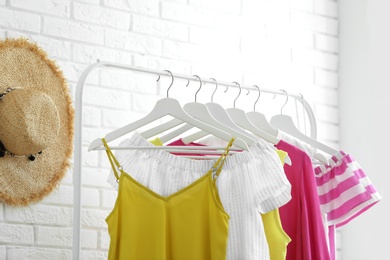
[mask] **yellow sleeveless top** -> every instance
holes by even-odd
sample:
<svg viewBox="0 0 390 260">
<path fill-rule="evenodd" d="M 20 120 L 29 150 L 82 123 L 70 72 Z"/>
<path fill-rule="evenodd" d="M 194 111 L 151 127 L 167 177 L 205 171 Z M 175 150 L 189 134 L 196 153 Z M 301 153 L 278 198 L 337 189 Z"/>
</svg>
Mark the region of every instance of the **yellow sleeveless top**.
<svg viewBox="0 0 390 260">
<path fill-rule="evenodd" d="M 105 146 L 107 155 L 119 183 L 118 195 L 114 208 L 106 219 L 110 241 L 108 260 L 119 260 L 189 260 L 226 259 L 226 249 L 228 234 L 228 226 L 229 216 L 224 210 L 217 191 L 216 182 L 234 139 L 230 141 L 225 151 L 210 170 L 200 178 L 186 187 L 168 196 L 161 196 L 138 182 L 129 175 L 125 173 L 109 148 L 106 141 L 102 139 Z M 117 169 L 122 173 L 119 178 Z"/>
<path fill-rule="evenodd" d="M 286 260 L 287 246 L 291 239 L 283 229 L 278 208 L 265 214 L 261 214 L 262 219 L 269 249 L 270 253 L 270 260 Z M 280 159 L 283 164 L 287 154 L 286 152 L 280 150 L 276 150 L 277 153 Z"/>
</svg>

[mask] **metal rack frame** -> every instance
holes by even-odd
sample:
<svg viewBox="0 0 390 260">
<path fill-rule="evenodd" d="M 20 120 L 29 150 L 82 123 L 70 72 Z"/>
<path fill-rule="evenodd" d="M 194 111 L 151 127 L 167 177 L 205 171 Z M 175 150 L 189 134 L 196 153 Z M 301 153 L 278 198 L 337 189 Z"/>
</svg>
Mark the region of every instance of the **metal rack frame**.
<svg viewBox="0 0 390 260">
<path fill-rule="evenodd" d="M 80 241 L 81 237 L 81 182 L 82 160 L 82 131 L 83 97 L 83 92 L 87 78 L 91 72 L 98 68 L 110 68 L 121 69 L 163 76 L 171 77 L 171 74 L 167 71 L 132 66 L 109 62 L 100 62 L 100 61 L 88 66 L 83 72 L 80 77 L 76 87 L 75 106 L 75 128 L 74 151 L 74 165 L 73 174 L 74 194 L 73 217 L 73 237 L 72 254 L 74 260 L 80 260 L 81 245 Z M 270 93 L 277 95 L 288 95 L 289 97 L 293 97 L 297 100 L 300 101 L 307 113 L 310 125 L 311 137 L 316 139 L 317 127 L 314 112 L 309 104 L 301 95 L 291 94 L 281 90 L 279 91 L 261 88 L 261 92 Z M 174 77 L 191 81 L 199 81 L 199 77 L 195 76 L 173 73 Z M 238 88 L 237 83 L 233 82 L 218 81 L 218 85 L 222 85 L 229 87 Z M 215 84 L 214 79 L 205 78 L 201 78 L 202 82 Z M 241 85 L 241 89 L 254 90 L 259 91 L 252 86 Z"/>
</svg>

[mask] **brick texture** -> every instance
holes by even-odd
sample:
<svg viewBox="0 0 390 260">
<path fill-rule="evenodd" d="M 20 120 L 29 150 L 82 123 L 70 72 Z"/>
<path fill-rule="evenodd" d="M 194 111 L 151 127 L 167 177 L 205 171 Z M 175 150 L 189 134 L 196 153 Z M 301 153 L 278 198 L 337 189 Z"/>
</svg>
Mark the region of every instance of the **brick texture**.
<svg viewBox="0 0 390 260">
<path fill-rule="evenodd" d="M 59 16 L 64 17 L 70 17 L 70 0 L 55 1 L 37 0 L 33 1 L 25 0 L 10 0 L 10 6 L 22 9 L 29 11 L 47 14 Z"/>
<path fill-rule="evenodd" d="M 152 36 L 156 36 L 171 39 L 182 41 L 188 40 L 189 30 L 187 25 L 180 24 L 173 22 L 166 21 L 156 18 L 138 15 L 133 15 L 133 20 L 132 18 L 133 23 L 132 27 L 134 32 L 144 33 Z"/>
<path fill-rule="evenodd" d="M 0 241 L 1 243 L 20 244 L 32 244 L 34 241 L 34 235 L 33 228 L 32 226 L 24 225 L 8 224 L 0 223 L 0 231 L 1 229 L 0 237 Z"/>
<path fill-rule="evenodd" d="M 125 10 L 129 12 L 130 13 L 142 14 L 150 16 L 158 16 L 159 14 L 159 7 L 160 1 L 156 0 L 131 1 L 129 0 L 120 1 L 114 0 L 104 0 L 104 6 L 111 7 L 116 9 Z"/>
<path fill-rule="evenodd" d="M 321 50 L 329 52 L 338 53 L 338 39 L 337 37 L 329 36 L 321 34 L 317 34 L 316 37 L 315 42 L 316 40 L 316 48 Z"/>
<path fill-rule="evenodd" d="M 47 259 L 66 260 L 71 259 L 71 250 L 46 248 L 30 247 L 7 247 L 7 258 L 5 259 L 19 259 L 38 260 Z"/>
<path fill-rule="evenodd" d="M 112 27 L 125 30 L 130 28 L 130 24 L 131 16 L 128 12 L 118 11 L 92 5 L 88 5 L 80 3 L 75 2 L 73 7 L 75 20 L 79 20 L 104 26 Z"/>
<path fill-rule="evenodd" d="M 6 259 L 6 247 L 4 246 L 0 246 L 0 259 Z"/>
<path fill-rule="evenodd" d="M 128 0 L 35 0 L 0 0 L 0 38 L 27 37 L 41 46 L 63 71 L 74 99 L 78 80 L 87 66 L 99 60 L 163 70 L 170 70 L 175 73 L 213 77 L 218 80 L 243 82 L 248 85 L 258 84 L 261 88 L 284 89 L 289 92 L 302 93 L 314 110 L 317 118 L 319 140 L 337 149 L 339 125 L 338 100 L 338 0 L 280 0 L 276 1 L 258 0 L 153 0 L 134 1 Z M 166 97 L 171 78 L 163 76 L 157 83 L 157 75 L 153 75 L 110 69 L 98 69 L 89 74 L 83 94 L 83 154 L 82 187 L 82 259 L 106 259 L 110 241 L 105 220 L 115 203 L 117 192 L 106 182 L 111 167 L 104 151 L 87 152 L 90 142 L 149 113 L 157 100 Z M 37 204 L 22 208 L 14 208 L 0 203 L 0 260 L 5 259 L 72 259 L 73 185 L 74 172 L 71 167 L 60 185 L 47 197 Z M 180 103 L 193 102 L 199 82 L 192 82 L 186 87 L 187 81 L 176 78 L 168 96 L 178 99 Z M 285 98 L 263 93 L 255 109 L 269 118 L 279 112 Z M 214 97 L 214 101 L 231 108 L 238 89 L 230 89 L 226 94 L 220 86 Z M 238 107 L 251 112 L 258 93 L 252 91 L 246 96 L 241 96 L 237 102 Z M 205 84 L 199 93 L 197 101 L 209 103 L 214 84 Z M 291 99 L 282 112 L 295 117 L 297 109 Z M 166 118 L 152 123 L 144 129 L 161 124 Z M 342 250 L 339 244 L 338 253 Z"/>
<path fill-rule="evenodd" d="M 40 246 L 59 247 L 66 247 L 71 248 L 72 245 L 73 231 L 71 228 L 46 227 L 43 226 L 39 226 L 35 228 L 35 236 L 36 244 Z M 81 246 L 84 248 L 95 249 L 97 248 L 97 231 L 91 230 L 83 230 L 82 235 L 81 233 L 82 239 L 83 237 Z"/>
<path fill-rule="evenodd" d="M 314 9 L 315 9 L 315 13 L 331 17 L 336 18 L 337 18 L 338 14 L 338 5 L 336 1 L 328 0 L 315 0 Z"/>
<path fill-rule="evenodd" d="M 44 18 L 44 30 L 45 34 L 55 37 L 59 37 L 63 39 L 69 39 L 78 41 L 82 41 L 90 43 L 99 44 L 103 43 L 104 36 L 104 32 L 103 28 L 94 25 L 84 24 L 76 21 L 66 20 L 50 17 L 49 16 Z"/>
<path fill-rule="evenodd" d="M 24 31 L 36 33 L 39 33 L 41 29 L 41 20 L 39 15 L 26 12 L 22 12 L 13 10 L 0 8 L 0 27 L 7 28 Z"/>
<path fill-rule="evenodd" d="M 49 206 L 37 204 L 38 205 L 33 205 L 26 208 L 22 208 L 8 207 L 5 208 L 5 220 L 14 222 L 14 223 L 37 224 L 59 225 L 66 226 L 71 224 L 71 209 L 69 208 L 57 206 Z"/>
</svg>

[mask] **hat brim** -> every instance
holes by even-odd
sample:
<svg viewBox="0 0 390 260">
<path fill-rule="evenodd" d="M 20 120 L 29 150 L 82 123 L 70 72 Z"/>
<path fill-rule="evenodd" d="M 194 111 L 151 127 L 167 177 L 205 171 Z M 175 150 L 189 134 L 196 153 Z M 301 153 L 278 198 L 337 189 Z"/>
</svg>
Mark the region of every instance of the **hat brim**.
<svg viewBox="0 0 390 260">
<path fill-rule="evenodd" d="M 24 157 L 19 157 L 5 156 L 0 159 L 0 200 L 8 204 L 16 206 L 24 206 L 41 200 L 46 196 L 53 191 L 65 174 L 70 165 L 70 160 L 73 150 L 73 140 L 74 132 L 73 128 L 74 116 L 74 111 L 67 83 L 62 72 L 59 68 L 52 60 L 48 59 L 47 54 L 37 45 L 23 38 L 16 39 L 7 39 L 0 42 L 0 92 L 2 92 L 8 87 L 20 87 L 34 91 L 41 91 L 50 96 L 56 105 L 60 119 L 60 130 L 55 142 L 38 155 L 36 161 L 31 161 Z"/>
</svg>

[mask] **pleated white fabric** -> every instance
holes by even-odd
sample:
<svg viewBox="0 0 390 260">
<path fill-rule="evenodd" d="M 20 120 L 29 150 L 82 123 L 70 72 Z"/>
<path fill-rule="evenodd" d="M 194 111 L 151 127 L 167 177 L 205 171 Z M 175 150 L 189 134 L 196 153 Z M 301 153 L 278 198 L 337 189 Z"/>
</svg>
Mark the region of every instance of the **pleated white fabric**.
<svg viewBox="0 0 390 260">
<path fill-rule="evenodd" d="M 226 212 L 230 215 L 227 254 L 227 259 L 236 260 L 270 259 L 268 246 L 265 235 L 262 220 L 259 214 L 268 212 L 285 204 L 291 199 L 291 185 L 285 175 L 279 158 L 273 146 L 262 140 L 258 140 L 256 144 L 250 147 L 250 151 L 245 151 L 228 157 L 216 183 L 221 200 Z M 205 174 L 213 165 L 216 160 L 195 160 L 173 155 L 163 150 L 117 150 L 115 155 L 125 172 L 150 189 L 162 196 L 168 196 L 187 186 Z M 136 132 L 131 138 L 123 141 L 119 146 L 153 146 L 145 139 Z M 111 172 L 107 181 L 117 188 L 115 175 Z"/>
</svg>

